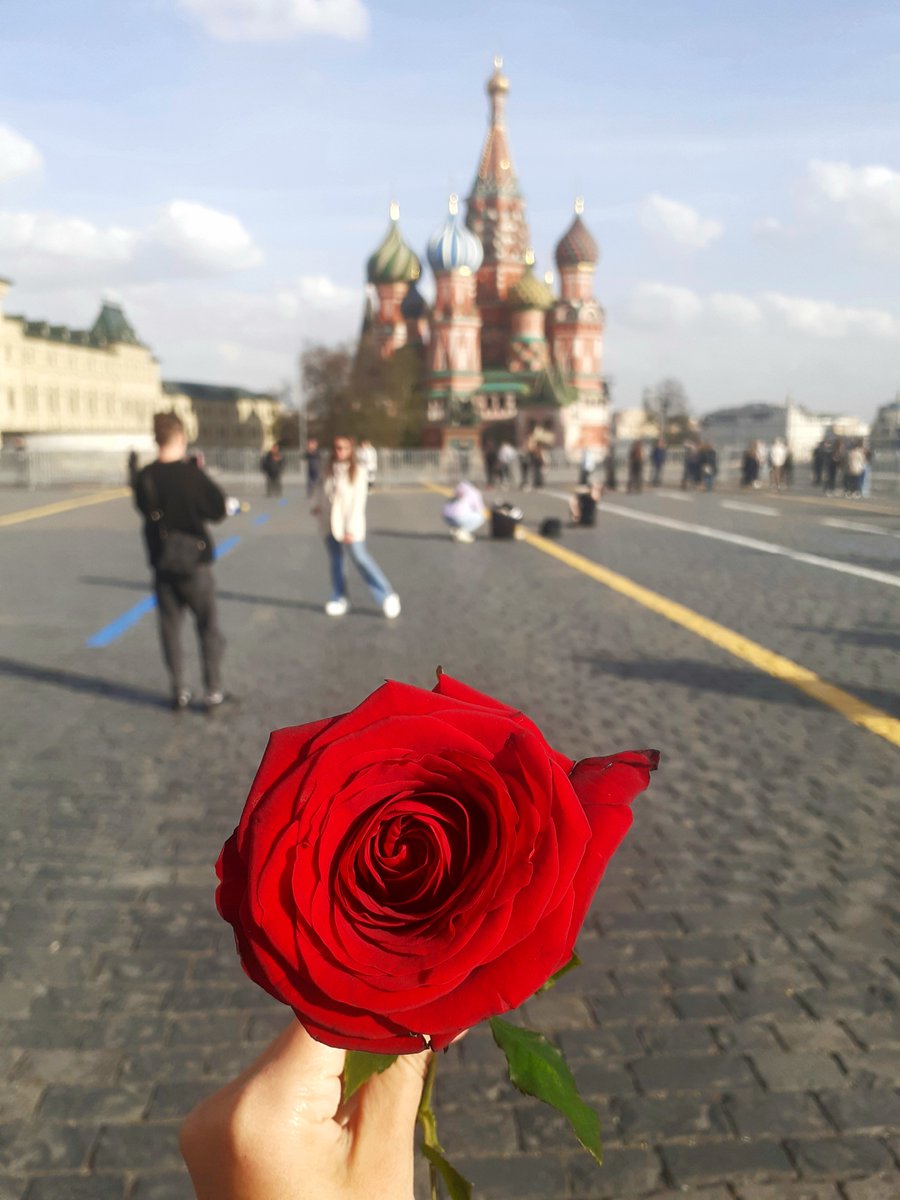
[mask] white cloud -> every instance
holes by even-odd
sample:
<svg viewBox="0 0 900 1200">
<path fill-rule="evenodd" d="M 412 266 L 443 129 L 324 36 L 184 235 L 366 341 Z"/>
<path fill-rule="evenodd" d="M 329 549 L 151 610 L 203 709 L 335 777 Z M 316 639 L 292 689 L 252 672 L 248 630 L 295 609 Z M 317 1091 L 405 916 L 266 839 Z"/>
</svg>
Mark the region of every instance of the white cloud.
<svg viewBox="0 0 900 1200">
<path fill-rule="evenodd" d="M 776 237 L 784 233 L 785 229 L 783 223 L 777 218 L 771 216 L 757 220 L 753 224 L 753 232 L 758 235 L 765 237 Z"/>
<path fill-rule="evenodd" d="M 36 146 L 5 124 L 0 124 L 0 182 L 37 171 L 42 167 L 42 157 Z"/>
<path fill-rule="evenodd" d="M 858 334 L 876 338 L 894 338 L 900 335 L 900 318 L 884 310 L 843 306 L 830 302 L 803 297 L 789 296 L 778 293 L 768 293 L 763 298 L 768 307 L 792 330 L 818 338 L 839 339 Z"/>
<path fill-rule="evenodd" d="M 16 212 L 0 212 L 0 249 L 7 255 L 33 262 L 39 274 L 45 274 L 47 269 L 54 261 L 59 264 L 82 264 L 87 262 L 117 264 L 128 262 L 133 256 L 138 236 L 132 231 L 113 226 L 102 228 L 84 219 L 48 213 Z"/>
<path fill-rule="evenodd" d="M 351 40 L 363 39 L 368 32 L 369 16 L 362 0 L 178 0 L 180 7 L 196 18 L 211 36 L 228 41 L 270 41 L 290 39 L 305 34 L 323 34 Z"/>
<path fill-rule="evenodd" d="M 152 251 L 158 247 L 168 252 L 184 265 L 196 267 L 202 271 L 237 270 L 258 266 L 264 256 L 238 217 L 194 202 L 177 200 L 169 203 L 145 236 L 146 246 Z"/>
<path fill-rule="evenodd" d="M 687 205 L 654 193 L 644 201 L 641 211 L 641 222 L 644 228 L 654 234 L 663 236 L 681 246 L 691 249 L 703 249 L 722 236 L 725 227 L 717 220 L 703 217 L 694 209 Z"/>
<path fill-rule="evenodd" d="M 237 217 L 199 204 L 181 200 L 169 203 L 146 229 L 130 229 L 117 226 L 100 226 L 85 219 L 48 212 L 0 212 L 0 248 L 5 266 L 24 280 L 63 284 L 81 280 L 101 279 L 105 283 L 118 280 L 202 276 L 245 269 L 260 264 L 263 254 Z"/>
<path fill-rule="evenodd" d="M 900 173 L 884 165 L 856 167 L 844 162 L 813 161 L 809 167 L 809 175 L 816 196 L 834 206 L 848 223 L 860 231 L 865 242 L 872 248 L 900 255 Z"/>
<path fill-rule="evenodd" d="M 761 319 L 760 307 L 755 300 L 736 293 L 713 293 L 708 300 L 708 307 L 711 313 L 726 323 L 737 327 L 750 328 L 758 324 Z"/>
<path fill-rule="evenodd" d="M 628 316 L 639 324 L 652 327 L 686 324 L 698 316 L 702 308 L 702 302 L 698 295 L 689 289 L 658 282 L 647 282 L 637 286 L 627 305 Z"/>
</svg>

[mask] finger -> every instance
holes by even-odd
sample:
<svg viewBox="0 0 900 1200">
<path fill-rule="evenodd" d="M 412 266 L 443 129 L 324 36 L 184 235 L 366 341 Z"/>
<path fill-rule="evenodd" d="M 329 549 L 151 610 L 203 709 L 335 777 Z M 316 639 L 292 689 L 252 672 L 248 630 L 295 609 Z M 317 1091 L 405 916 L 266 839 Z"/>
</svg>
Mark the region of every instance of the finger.
<svg viewBox="0 0 900 1200">
<path fill-rule="evenodd" d="M 358 1103 L 352 1119 L 353 1149 L 353 1165 L 365 1178 L 368 1172 L 374 1172 L 374 1178 L 408 1180 L 411 1192 L 415 1125 L 426 1072 L 433 1056 L 430 1051 L 412 1055 L 401 1055 L 388 1070 L 369 1079 L 358 1094 Z M 399 1186 L 396 1195 L 404 1195 Z"/>
<path fill-rule="evenodd" d="M 329 1121 L 334 1118 L 341 1101 L 341 1075 L 344 1067 L 345 1051 L 328 1046 L 313 1039 L 299 1021 L 294 1020 L 248 1070 L 246 1082 L 253 1084 L 255 1090 L 264 1092 L 267 1100 L 292 1123 Z"/>
</svg>

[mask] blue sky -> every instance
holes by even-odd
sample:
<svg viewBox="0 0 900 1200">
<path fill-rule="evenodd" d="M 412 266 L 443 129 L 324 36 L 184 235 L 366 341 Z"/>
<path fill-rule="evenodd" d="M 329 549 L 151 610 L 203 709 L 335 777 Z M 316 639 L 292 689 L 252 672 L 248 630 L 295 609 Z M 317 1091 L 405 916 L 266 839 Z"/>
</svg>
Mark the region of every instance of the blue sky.
<svg viewBox="0 0 900 1200">
<path fill-rule="evenodd" d="M 386 230 L 388 201 L 400 199 L 402 232 L 421 254 L 452 190 L 469 191 L 487 120 L 484 87 L 494 53 L 502 53 L 512 86 L 508 109 L 510 137 L 540 268 L 548 268 L 577 193 L 604 252 L 595 289 L 607 312 L 605 360 L 618 408 L 638 404 L 643 387 L 670 373 L 681 377 L 698 411 L 752 399 L 782 400 L 787 393 L 814 409 L 870 414 L 900 388 L 900 8 L 889 3 L 605 3 L 380 3 L 345 0 L 36 0 L 4 7 L 0 65 L 0 273 L 15 280 L 6 310 L 83 326 L 105 294 L 120 297 L 169 376 L 269 387 L 296 375 L 296 354 L 307 340 L 351 337 L 361 314 L 364 261 Z"/>
</svg>

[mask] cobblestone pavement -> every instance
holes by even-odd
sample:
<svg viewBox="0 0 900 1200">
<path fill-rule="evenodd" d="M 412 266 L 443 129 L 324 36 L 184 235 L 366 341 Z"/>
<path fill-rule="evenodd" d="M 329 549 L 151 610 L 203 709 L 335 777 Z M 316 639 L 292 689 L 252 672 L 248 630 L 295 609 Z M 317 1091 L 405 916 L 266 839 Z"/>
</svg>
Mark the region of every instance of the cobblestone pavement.
<svg viewBox="0 0 900 1200">
<path fill-rule="evenodd" d="M 603 883 L 579 946 L 585 965 L 524 1013 L 563 1046 L 584 1093 L 602 1109 L 606 1163 L 598 1171 L 549 1109 L 517 1095 L 504 1080 L 499 1053 L 479 1028 L 443 1059 L 439 1084 L 441 1139 L 482 1200 L 667 1197 L 710 1200 L 895 1200 L 900 1194 L 900 1033 L 897 943 L 898 752 L 891 744 L 527 545 L 484 540 L 458 547 L 439 528 L 440 497 L 403 493 L 372 498 L 370 545 L 404 599 L 400 620 L 385 623 L 353 580 L 354 609 L 342 622 L 324 618 L 325 557 L 298 493 L 282 505 L 258 499 L 220 535 L 241 538 L 217 569 L 228 646 L 227 677 L 242 703 L 212 719 L 167 711 L 152 613 L 100 650 L 84 642 L 148 594 L 135 516 L 123 499 L 0 530 L 0 689 L 3 769 L 0 997 L 0 1200 L 178 1200 L 192 1195 L 177 1152 L 177 1124 L 193 1103 L 248 1062 L 284 1023 L 286 1012 L 245 980 L 213 903 L 213 860 L 236 820 L 269 729 L 348 708 L 389 676 L 429 686 L 436 665 L 530 712 L 553 742 L 574 757 L 632 746 L 659 745 L 665 758 L 650 790 L 636 803 L 634 828 Z M 773 648 L 888 711 L 898 712 L 898 589 L 607 513 L 595 530 L 565 531 L 564 544 Z M 719 498 L 648 495 L 615 501 L 638 512 L 714 526 L 885 571 L 896 570 L 896 517 L 750 497 L 779 516 L 722 508 Z M 884 525 L 883 536 L 822 525 L 828 515 Z M 529 522 L 562 509 L 548 494 L 525 499 Z M 24 507 L 4 494 L 0 510 Z"/>
</svg>

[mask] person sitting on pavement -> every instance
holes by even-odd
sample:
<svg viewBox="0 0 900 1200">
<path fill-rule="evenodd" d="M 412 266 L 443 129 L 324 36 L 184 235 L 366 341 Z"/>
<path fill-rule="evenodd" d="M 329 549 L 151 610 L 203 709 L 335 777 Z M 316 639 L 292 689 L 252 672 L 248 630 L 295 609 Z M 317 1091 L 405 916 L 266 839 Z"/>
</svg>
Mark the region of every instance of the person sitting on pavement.
<svg viewBox="0 0 900 1200">
<path fill-rule="evenodd" d="M 484 501 L 480 491 L 472 484 L 464 480 L 457 484 L 453 497 L 443 508 L 442 513 L 445 522 L 450 526 L 451 534 L 455 541 L 462 543 L 470 543 L 475 540 L 474 533 L 485 523 Z"/>
</svg>

